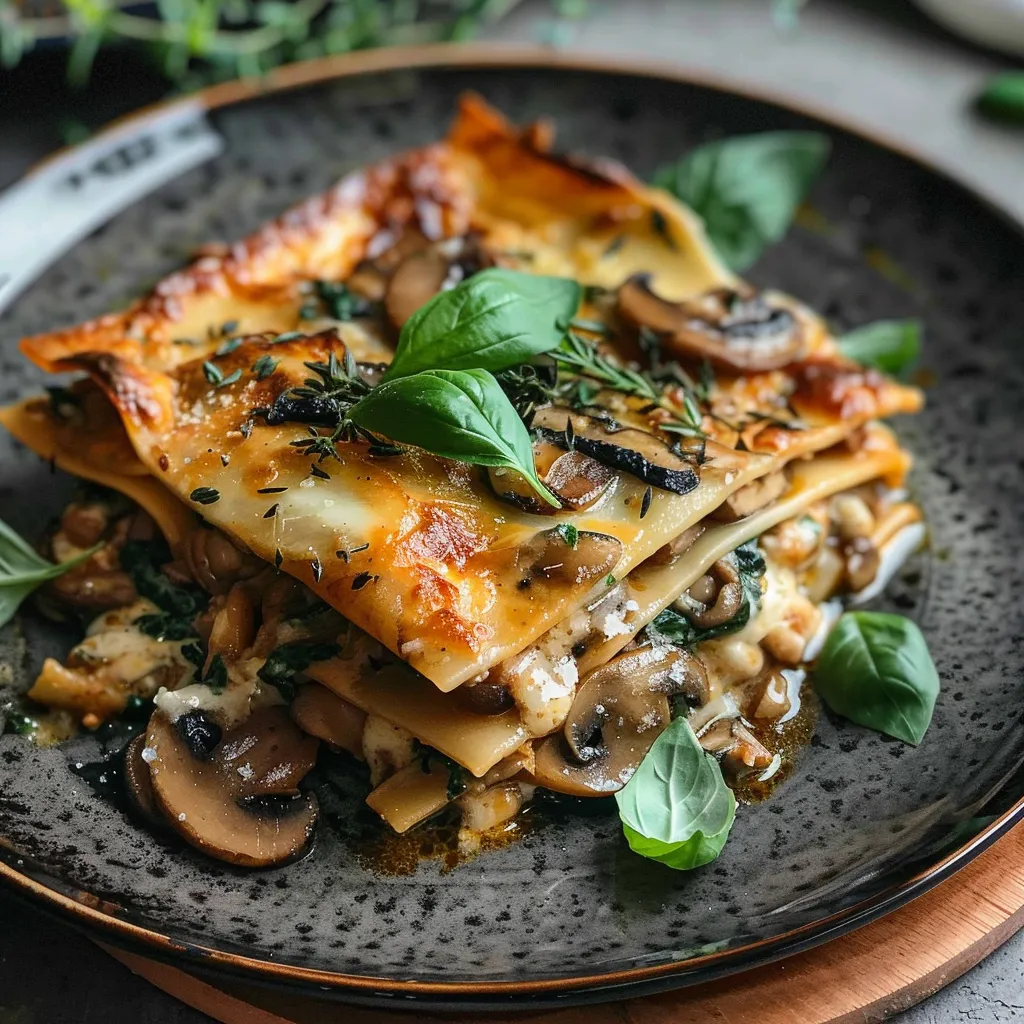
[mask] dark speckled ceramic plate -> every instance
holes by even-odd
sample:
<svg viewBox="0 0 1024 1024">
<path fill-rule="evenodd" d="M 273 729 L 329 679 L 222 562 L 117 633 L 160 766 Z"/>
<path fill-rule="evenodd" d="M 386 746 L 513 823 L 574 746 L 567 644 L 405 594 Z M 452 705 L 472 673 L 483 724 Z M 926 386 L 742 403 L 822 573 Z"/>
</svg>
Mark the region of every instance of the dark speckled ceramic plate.
<svg viewBox="0 0 1024 1024">
<path fill-rule="evenodd" d="M 887 316 L 920 316 L 928 325 L 925 367 L 935 375 L 924 414 L 897 426 L 917 460 L 912 486 L 931 524 L 930 549 L 907 566 L 883 600 L 921 622 L 944 683 L 930 733 L 917 750 L 823 715 L 792 775 L 766 803 L 740 809 L 731 840 L 717 863 L 694 873 L 676 873 L 628 853 L 614 813 L 602 808 L 542 825 L 517 843 L 445 873 L 435 860 L 390 878 L 373 872 L 352 845 L 360 822 L 357 793 L 325 778 L 320 788 L 327 819 L 309 858 L 280 870 L 252 874 L 208 861 L 190 849 L 157 840 L 103 800 L 70 768 L 103 753 L 95 736 L 43 751 L 12 734 L 0 738 L 0 873 L 31 897 L 115 941 L 210 972 L 227 972 L 393 1006 L 411 999 L 460 1007 L 577 1001 L 689 983 L 794 952 L 893 908 L 961 865 L 1015 821 L 1023 806 L 1024 615 L 1021 516 L 1024 499 L 1020 439 L 1024 434 L 1024 238 L 1006 220 L 957 185 L 892 149 L 757 99 L 651 73 L 536 66 L 552 59 L 477 54 L 453 68 L 450 53 L 402 55 L 395 71 L 371 67 L 392 57 L 361 58 L 370 70 L 339 64 L 289 71 L 297 88 L 248 98 L 230 89 L 209 97 L 209 120 L 226 142 L 221 154 L 122 211 L 42 274 L 1 321 L 0 400 L 11 400 L 41 384 L 14 349 L 17 337 L 99 313 L 132 296 L 203 241 L 236 237 L 357 165 L 441 135 L 462 89 L 475 88 L 517 120 L 553 115 L 564 147 L 617 157 L 643 175 L 707 136 L 807 125 L 831 132 L 836 147 L 828 172 L 812 194 L 815 213 L 761 260 L 752 277 L 794 293 L 843 328 Z M 58 507 L 69 484 L 5 438 L 0 439 L 0 515 L 29 532 Z M 44 655 L 67 641 L 28 616 L 1 635 L 0 666 L 5 686 L 24 688 Z M 123 130 L 145 134 L 144 118 Z"/>
</svg>

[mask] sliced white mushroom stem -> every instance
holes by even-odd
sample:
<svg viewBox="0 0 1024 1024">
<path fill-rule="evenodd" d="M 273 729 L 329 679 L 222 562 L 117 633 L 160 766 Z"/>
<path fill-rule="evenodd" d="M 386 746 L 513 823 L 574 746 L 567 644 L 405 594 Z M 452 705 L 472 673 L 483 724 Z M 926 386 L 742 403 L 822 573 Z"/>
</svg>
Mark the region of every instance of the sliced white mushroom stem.
<svg viewBox="0 0 1024 1024">
<path fill-rule="evenodd" d="M 469 235 L 445 240 L 412 252 L 397 265 L 387 285 L 384 297 L 385 312 L 394 329 L 400 330 L 411 316 L 439 292 L 453 287 L 465 278 L 494 263 L 482 248 L 478 235 Z"/>
</svg>

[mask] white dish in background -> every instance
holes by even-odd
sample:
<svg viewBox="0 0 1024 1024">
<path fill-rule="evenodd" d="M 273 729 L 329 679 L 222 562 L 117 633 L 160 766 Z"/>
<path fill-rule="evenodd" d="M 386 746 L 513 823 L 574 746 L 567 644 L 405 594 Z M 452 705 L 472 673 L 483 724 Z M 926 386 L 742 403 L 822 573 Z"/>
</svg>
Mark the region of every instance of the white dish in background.
<svg viewBox="0 0 1024 1024">
<path fill-rule="evenodd" d="M 1006 52 L 1024 56 L 1024 0 L 915 0 L 916 5 L 948 29 L 976 43 Z"/>
</svg>

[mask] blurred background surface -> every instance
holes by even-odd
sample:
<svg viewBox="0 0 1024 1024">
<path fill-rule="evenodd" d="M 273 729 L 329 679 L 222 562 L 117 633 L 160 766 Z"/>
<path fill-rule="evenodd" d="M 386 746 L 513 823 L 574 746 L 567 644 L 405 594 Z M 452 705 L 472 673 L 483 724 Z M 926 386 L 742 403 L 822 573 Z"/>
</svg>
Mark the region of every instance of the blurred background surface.
<svg viewBox="0 0 1024 1024">
<path fill-rule="evenodd" d="M 11 183 L 46 154 L 147 103 L 227 77 L 266 69 L 286 60 L 393 43 L 440 39 L 482 38 L 675 65 L 815 108 L 921 154 L 1024 220 L 1024 62 L 1024 0 L 774 0 L 339 0 L 165 0 L 159 5 L 119 6 L 105 0 L 0 0 L 0 46 L 7 68 L 0 71 L 0 189 Z M 199 1024 L 207 1019 L 148 986 L 76 934 L 0 892 L 0 1024 L 103 1024 L 130 1019 L 138 1024 Z M 1023 934 L 974 970 L 899 1018 L 901 1024 L 945 1024 L 952 1021 L 999 1022 L 1024 1018 Z M 970 43 L 924 14 L 925 9 L 976 41 Z M 999 44 L 1002 53 L 977 43 Z"/>
</svg>

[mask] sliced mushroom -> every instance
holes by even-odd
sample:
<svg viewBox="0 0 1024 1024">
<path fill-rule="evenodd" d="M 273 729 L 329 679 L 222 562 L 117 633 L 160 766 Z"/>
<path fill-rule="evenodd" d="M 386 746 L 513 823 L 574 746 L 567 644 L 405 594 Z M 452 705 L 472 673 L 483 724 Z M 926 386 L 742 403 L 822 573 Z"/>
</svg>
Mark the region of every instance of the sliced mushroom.
<svg viewBox="0 0 1024 1024">
<path fill-rule="evenodd" d="M 700 736 L 700 743 L 705 750 L 719 758 L 723 769 L 730 779 L 737 781 L 751 774 L 762 772 L 772 764 L 774 756 L 738 719 L 716 722 Z"/>
<path fill-rule="evenodd" d="M 562 531 L 555 528 L 537 533 L 532 540 L 521 548 L 518 555 L 518 565 L 521 575 L 518 584 L 519 590 L 528 590 L 536 585 L 541 586 L 546 582 L 575 588 L 606 577 L 620 560 L 622 552 L 622 542 L 615 537 L 590 531 L 581 531 L 576 535 L 574 547 L 568 543 Z"/>
<path fill-rule="evenodd" d="M 772 503 L 784 493 L 787 487 L 787 480 L 785 472 L 780 470 L 768 474 L 742 487 L 735 492 L 712 513 L 712 518 L 720 522 L 731 523 L 747 517 Z"/>
<path fill-rule="evenodd" d="M 730 559 L 724 558 L 714 563 L 709 572 L 697 580 L 675 603 L 694 625 L 703 629 L 716 627 L 732 620 L 742 610 L 744 595 L 743 588 L 737 568 Z"/>
<path fill-rule="evenodd" d="M 612 794 L 624 785 L 670 719 L 669 697 L 680 693 L 699 705 L 709 699 L 708 678 L 700 661 L 690 653 L 676 649 L 645 647 L 620 655 L 594 671 L 582 682 L 561 734 L 548 737 L 536 746 L 535 780 L 546 788 L 576 796 L 594 796 Z"/>
<path fill-rule="evenodd" d="M 698 466 L 674 444 L 670 444 L 655 435 L 637 428 L 621 427 L 616 423 L 581 414 L 575 414 L 564 408 L 554 406 L 538 410 L 534 417 L 533 426 L 541 440 L 568 451 L 577 451 L 611 468 L 625 472 L 651 485 L 680 494 L 687 494 L 699 485 Z"/>
<path fill-rule="evenodd" d="M 461 687 L 458 691 L 471 711 L 477 714 L 488 715 L 499 715 L 504 713 L 514 706 L 515 702 L 508 687 L 501 683 L 485 680 L 478 683 L 471 684 Z"/>
<path fill-rule="evenodd" d="M 545 440 L 536 440 L 533 445 L 535 465 L 542 482 L 561 499 L 561 510 L 540 499 L 532 485 L 520 474 L 514 470 L 498 467 L 488 468 L 489 482 L 498 496 L 526 511 L 536 514 L 552 515 L 564 511 L 581 511 L 593 505 L 604 493 L 613 478 L 613 470 L 577 450 L 567 451 Z"/>
<path fill-rule="evenodd" d="M 159 711 L 150 721 L 145 745 L 155 753 L 149 764 L 154 796 L 167 821 L 190 843 L 213 857 L 246 867 L 265 867 L 286 862 L 302 854 L 309 845 L 318 815 L 315 796 L 298 794 L 296 786 L 314 764 L 318 741 L 303 734 L 290 720 L 285 708 L 275 707 L 256 711 L 246 722 L 225 734 L 206 762 L 195 758 L 175 724 Z"/>
<path fill-rule="evenodd" d="M 252 578 L 266 568 L 266 563 L 238 545 L 222 531 L 203 525 L 192 531 L 181 553 L 188 575 L 205 590 L 214 595 L 226 594 L 236 582 Z"/>
<path fill-rule="evenodd" d="M 754 719 L 776 721 L 791 710 L 788 681 L 778 666 L 769 666 L 754 680 L 746 688 L 749 698 L 747 705 L 749 718 Z"/>
<path fill-rule="evenodd" d="M 306 733 L 326 742 L 333 748 L 346 750 L 362 761 L 363 757 L 362 737 L 367 715 L 364 711 L 320 684 L 310 683 L 301 687 L 290 706 L 292 720 Z"/>
<path fill-rule="evenodd" d="M 619 315 L 636 328 L 647 328 L 662 336 L 667 352 L 682 358 L 706 360 L 738 373 L 760 372 L 779 368 L 800 358 L 805 348 L 804 329 L 792 312 L 780 306 L 774 306 L 758 293 L 743 294 L 729 289 L 716 289 L 684 302 L 671 302 L 660 297 L 651 288 L 650 274 L 638 274 L 631 277 L 619 288 L 617 299 Z"/>
<path fill-rule="evenodd" d="M 400 330 L 411 316 L 439 292 L 455 286 L 462 280 L 494 262 L 484 252 L 475 234 L 462 237 L 449 239 L 411 253 L 402 260 L 395 269 L 387 286 L 384 298 L 384 306 L 389 321 L 396 330 Z"/>
<path fill-rule="evenodd" d="M 150 770 L 143 754 L 146 747 L 146 736 L 144 733 L 135 737 L 126 747 L 123 754 L 123 776 L 126 794 L 133 809 L 152 827 L 165 828 L 167 823 L 154 796 Z"/>
</svg>

